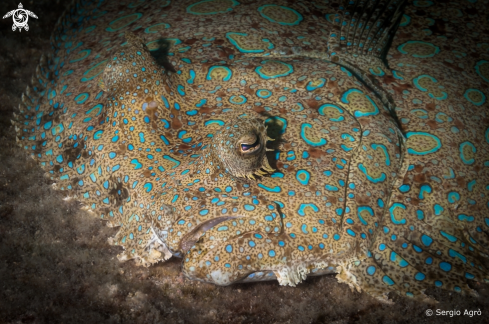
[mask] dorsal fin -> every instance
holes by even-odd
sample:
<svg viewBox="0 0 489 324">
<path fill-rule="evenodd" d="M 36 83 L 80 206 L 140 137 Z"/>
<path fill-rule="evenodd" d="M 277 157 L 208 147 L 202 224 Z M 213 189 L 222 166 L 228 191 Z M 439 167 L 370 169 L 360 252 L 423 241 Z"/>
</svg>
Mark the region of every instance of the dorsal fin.
<svg viewBox="0 0 489 324">
<path fill-rule="evenodd" d="M 331 31 L 328 43 L 328 51 L 332 56 L 340 54 L 361 55 L 373 56 L 384 60 L 390 45 L 393 37 L 399 25 L 407 0 L 346 0 L 338 9 L 333 21 L 335 27 Z"/>
</svg>

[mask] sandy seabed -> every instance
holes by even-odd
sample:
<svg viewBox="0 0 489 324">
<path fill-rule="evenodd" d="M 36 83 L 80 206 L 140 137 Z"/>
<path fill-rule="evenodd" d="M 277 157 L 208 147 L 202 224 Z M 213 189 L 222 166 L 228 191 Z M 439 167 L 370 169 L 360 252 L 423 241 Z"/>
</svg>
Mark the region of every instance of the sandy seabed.
<svg viewBox="0 0 489 324">
<path fill-rule="evenodd" d="M 69 1 L 36 0 L 23 2 L 24 8 L 33 11 L 40 19 L 29 19 L 30 31 L 12 32 L 12 19 L 0 19 L 0 323 L 348 323 L 352 322 L 369 323 L 416 323 L 435 322 L 478 323 L 489 322 L 489 285 L 476 284 L 474 288 L 480 295 L 479 299 L 435 289 L 428 290 L 427 294 L 440 301 L 437 305 L 428 305 L 392 294 L 393 305 L 382 303 L 364 293 L 352 292 L 346 284 L 339 284 L 333 276 L 313 277 L 294 288 L 279 286 L 277 282 L 269 282 L 218 287 L 185 279 L 180 270 L 180 260 L 175 258 L 148 268 L 138 267 L 132 262 L 120 263 L 116 256 L 122 248 L 110 246 L 107 241 L 118 229 L 105 227 L 104 222 L 79 209 L 77 201 L 64 201 L 51 185 L 51 181 L 44 177 L 41 168 L 15 144 L 14 130 L 10 123 L 11 116 L 21 101 L 21 95 L 31 78 L 41 55 L 50 51 L 49 38 L 54 25 Z M 11 0 L 0 0 L 0 15 L 18 7 L 18 2 Z M 461 315 L 436 315 L 436 310 L 459 310 Z M 465 311 L 481 310 L 482 315 L 464 315 Z M 426 309 L 434 309 L 435 315 L 426 315 Z"/>
</svg>

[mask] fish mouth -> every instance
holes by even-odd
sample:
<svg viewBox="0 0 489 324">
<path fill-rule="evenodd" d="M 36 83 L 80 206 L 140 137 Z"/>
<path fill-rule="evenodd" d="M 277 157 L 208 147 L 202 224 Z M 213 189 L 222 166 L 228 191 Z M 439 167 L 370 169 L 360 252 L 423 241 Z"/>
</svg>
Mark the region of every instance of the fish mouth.
<svg viewBox="0 0 489 324">
<path fill-rule="evenodd" d="M 240 218 L 240 216 L 223 216 L 212 219 L 208 220 L 200 224 L 191 230 L 189 233 L 185 234 L 180 243 L 179 249 L 183 254 L 187 253 L 207 230 L 225 221 L 233 219 Z"/>
</svg>

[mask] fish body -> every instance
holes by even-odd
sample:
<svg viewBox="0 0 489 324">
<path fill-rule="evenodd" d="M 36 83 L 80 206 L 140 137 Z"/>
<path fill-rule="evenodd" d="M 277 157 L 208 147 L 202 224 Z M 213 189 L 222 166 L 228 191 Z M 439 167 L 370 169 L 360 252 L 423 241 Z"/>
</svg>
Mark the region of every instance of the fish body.
<svg viewBox="0 0 489 324">
<path fill-rule="evenodd" d="M 426 299 L 424 289 L 435 286 L 462 293 L 477 294 L 467 286 L 466 280 L 487 281 L 488 232 L 489 134 L 486 94 L 489 80 L 488 41 L 474 26 L 487 30 L 487 20 L 471 8 L 443 2 L 419 1 L 406 5 L 405 1 L 314 2 L 209 0 L 207 1 L 75 1 L 58 23 L 52 36 L 53 54 L 43 58 L 13 122 L 21 145 L 37 160 L 61 192 L 82 202 L 88 210 L 120 230 L 110 243 L 124 247 L 119 260 L 133 259 L 145 267 L 176 255 L 183 258 L 182 270 L 189 278 L 219 284 L 276 279 L 283 285 L 296 285 L 310 275 L 336 273 L 339 280 L 382 299 L 392 290 L 404 296 Z M 472 20 L 461 28 L 455 28 L 468 16 Z"/>
</svg>

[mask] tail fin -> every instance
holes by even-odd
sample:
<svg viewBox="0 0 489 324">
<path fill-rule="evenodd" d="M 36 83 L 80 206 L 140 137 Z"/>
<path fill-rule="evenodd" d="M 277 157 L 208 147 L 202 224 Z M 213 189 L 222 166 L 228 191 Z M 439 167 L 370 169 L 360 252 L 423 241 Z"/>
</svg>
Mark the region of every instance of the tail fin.
<svg viewBox="0 0 489 324">
<path fill-rule="evenodd" d="M 328 43 L 328 48 L 331 55 L 340 54 L 364 55 L 377 57 L 383 60 L 390 46 L 393 37 L 398 27 L 401 20 L 403 11 L 407 1 L 405 0 L 347 0 L 339 9 L 333 20 L 335 26 L 331 32 Z"/>
</svg>

